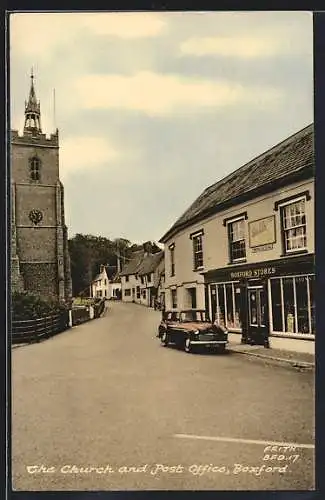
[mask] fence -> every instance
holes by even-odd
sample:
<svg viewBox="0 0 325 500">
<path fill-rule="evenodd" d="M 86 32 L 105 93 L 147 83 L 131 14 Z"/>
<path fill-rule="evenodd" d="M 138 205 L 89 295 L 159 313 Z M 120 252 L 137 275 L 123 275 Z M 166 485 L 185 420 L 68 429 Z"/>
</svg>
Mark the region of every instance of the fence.
<svg viewBox="0 0 325 500">
<path fill-rule="evenodd" d="M 22 343 L 38 342 L 42 339 L 48 338 L 67 329 L 69 325 L 69 318 L 68 311 L 64 313 L 58 314 L 36 319 L 16 321 L 15 319 L 12 323 L 11 335 L 13 344 Z"/>
</svg>

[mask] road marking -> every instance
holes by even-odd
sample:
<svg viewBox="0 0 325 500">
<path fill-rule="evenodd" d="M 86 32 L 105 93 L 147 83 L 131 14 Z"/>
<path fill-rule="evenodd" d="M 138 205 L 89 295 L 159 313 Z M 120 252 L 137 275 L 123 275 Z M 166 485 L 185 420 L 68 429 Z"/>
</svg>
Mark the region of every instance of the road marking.
<svg viewBox="0 0 325 500">
<path fill-rule="evenodd" d="M 219 437 L 207 436 L 191 435 L 185 434 L 175 434 L 174 437 L 179 438 L 188 439 L 205 440 L 223 442 L 229 442 L 245 444 L 255 444 L 267 446 L 269 445 L 278 446 L 289 446 L 299 448 L 312 449 L 316 448 L 314 444 L 310 444 L 292 443 L 272 441 L 255 440 L 236 438 Z"/>
</svg>

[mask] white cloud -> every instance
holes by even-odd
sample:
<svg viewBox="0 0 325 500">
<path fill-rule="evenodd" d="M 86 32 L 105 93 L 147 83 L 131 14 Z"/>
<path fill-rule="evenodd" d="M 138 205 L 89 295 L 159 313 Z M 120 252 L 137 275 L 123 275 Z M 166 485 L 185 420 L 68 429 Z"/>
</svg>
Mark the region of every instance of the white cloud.
<svg viewBox="0 0 325 500">
<path fill-rule="evenodd" d="M 217 81 L 182 77 L 177 75 L 162 75 L 150 72 L 140 72 L 132 76 L 112 75 L 86 75 L 75 80 L 70 91 L 79 102 L 79 106 L 89 109 L 98 108 L 120 108 L 141 111 L 149 115 L 161 115 L 180 112 L 185 113 L 189 112 L 199 107 L 212 108 L 227 106 L 242 103 L 248 103 L 253 106 L 272 108 L 282 97 L 281 91 L 271 88 L 248 86 L 221 80 Z"/>
<path fill-rule="evenodd" d="M 83 37 L 88 34 L 98 36 L 113 36 L 126 39 L 158 37 L 165 30 L 166 24 L 160 15 L 153 13 L 130 13 L 126 12 L 114 13 L 15 13 L 10 15 L 10 45 L 13 56 L 20 55 L 48 59 L 51 55 L 51 51 L 58 47 L 63 47 L 67 44 L 73 44 L 75 38 L 79 35 Z"/>
<path fill-rule="evenodd" d="M 239 34 L 235 33 L 231 36 L 219 33 L 217 36 L 191 37 L 185 40 L 180 44 L 179 48 L 181 55 L 190 55 L 194 56 L 213 55 L 246 59 L 265 58 L 307 54 L 312 55 L 313 47 L 312 20 L 311 16 L 309 16 L 310 27 L 309 31 L 301 27 L 299 23 L 292 18 L 290 23 L 288 18 L 287 24 L 276 24 L 263 22 L 263 18 L 253 28 L 247 25 L 245 31 Z"/>
<path fill-rule="evenodd" d="M 91 169 L 105 165 L 109 168 L 111 162 L 115 161 L 120 157 L 120 153 L 112 146 L 106 138 L 82 136 L 76 137 L 71 137 L 60 140 L 60 172 L 62 178 L 66 178 L 69 174 L 80 170 Z"/>
</svg>

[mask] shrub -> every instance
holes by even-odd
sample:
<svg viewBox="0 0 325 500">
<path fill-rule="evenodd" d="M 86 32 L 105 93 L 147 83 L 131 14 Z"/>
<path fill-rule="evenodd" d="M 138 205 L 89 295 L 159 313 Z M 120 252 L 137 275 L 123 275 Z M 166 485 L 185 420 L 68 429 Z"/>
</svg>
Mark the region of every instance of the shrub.
<svg viewBox="0 0 325 500">
<path fill-rule="evenodd" d="M 66 310 L 66 306 L 54 299 L 48 299 L 46 300 L 37 295 L 26 292 L 16 292 L 12 294 L 11 301 L 12 320 L 24 320 L 35 319 L 54 314 L 57 314 Z"/>
</svg>

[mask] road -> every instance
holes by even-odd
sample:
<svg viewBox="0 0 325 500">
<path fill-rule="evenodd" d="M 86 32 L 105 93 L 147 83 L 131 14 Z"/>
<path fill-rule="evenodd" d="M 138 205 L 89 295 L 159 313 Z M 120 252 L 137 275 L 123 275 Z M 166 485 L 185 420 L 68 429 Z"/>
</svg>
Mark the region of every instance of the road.
<svg viewBox="0 0 325 500">
<path fill-rule="evenodd" d="M 173 347 L 162 347 L 155 335 L 160 316 L 159 312 L 134 304 L 112 303 L 104 317 L 79 326 L 38 344 L 12 348 L 12 473 L 14 490 L 261 490 L 269 489 L 301 490 L 314 488 L 314 375 L 309 372 L 300 372 L 290 368 L 266 365 L 259 361 L 237 354 L 188 354 Z M 289 449 L 279 448 L 274 443 L 295 443 L 298 447 Z"/>
</svg>

